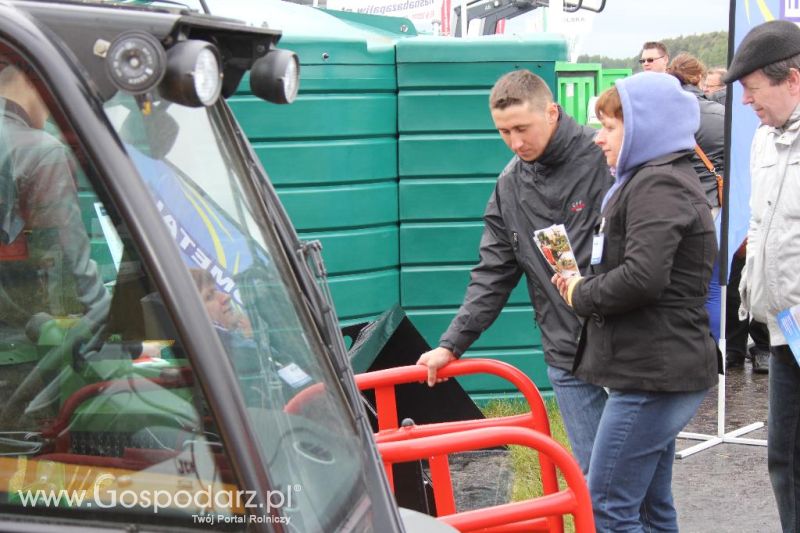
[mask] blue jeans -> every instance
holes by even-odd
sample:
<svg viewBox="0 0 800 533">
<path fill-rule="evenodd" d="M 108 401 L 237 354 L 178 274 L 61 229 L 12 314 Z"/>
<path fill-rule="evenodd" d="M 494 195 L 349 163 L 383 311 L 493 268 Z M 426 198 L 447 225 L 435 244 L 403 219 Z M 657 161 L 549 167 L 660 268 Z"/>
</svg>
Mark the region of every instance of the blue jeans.
<svg viewBox="0 0 800 533">
<path fill-rule="evenodd" d="M 606 400 L 607 394 L 603 388 L 583 381 L 577 378 L 568 371 L 548 365 L 547 370 L 548 377 L 553 388 L 558 406 L 561 413 L 573 454 L 576 458 L 584 474 L 588 473 L 592 448 L 597 430 Z"/>
<path fill-rule="evenodd" d="M 591 458 L 588 478 L 597 532 L 678 532 L 677 515 L 674 507 L 671 486 L 676 436 L 695 414 L 708 390 L 689 392 L 664 392 L 624 391 L 611 389 L 599 426 Z"/>
<path fill-rule="evenodd" d="M 770 358 L 769 380 L 768 449 L 768 469 L 778 509 L 783 533 L 800 533 L 800 515 L 798 511 L 800 492 L 800 370 L 787 346 L 772 346 L 773 354 Z"/>
</svg>

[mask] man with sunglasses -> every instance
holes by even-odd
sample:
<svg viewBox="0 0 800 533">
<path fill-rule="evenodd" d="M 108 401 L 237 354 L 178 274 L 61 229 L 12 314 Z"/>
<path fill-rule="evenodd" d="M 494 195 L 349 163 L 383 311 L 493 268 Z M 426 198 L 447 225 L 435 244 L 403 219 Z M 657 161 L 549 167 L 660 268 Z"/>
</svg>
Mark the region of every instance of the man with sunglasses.
<svg viewBox="0 0 800 533">
<path fill-rule="evenodd" d="M 644 71 L 648 71 L 665 73 L 669 62 L 669 57 L 666 46 L 660 42 L 647 42 L 643 45 L 639 61 Z"/>
</svg>

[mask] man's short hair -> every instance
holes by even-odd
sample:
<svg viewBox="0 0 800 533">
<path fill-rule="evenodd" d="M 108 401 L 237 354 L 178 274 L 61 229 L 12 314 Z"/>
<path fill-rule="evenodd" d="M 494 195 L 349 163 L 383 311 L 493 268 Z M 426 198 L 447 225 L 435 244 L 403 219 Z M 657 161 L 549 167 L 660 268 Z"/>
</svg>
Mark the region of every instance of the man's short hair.
<svg viewBox="0 0 800 533">
<path fill-rule="evenodd" d="M 769 80 L 771 85 L 778 85 L 787 79 L 789 76 L 791 69 L 800 70 L 800 54 L 767 65 L 762 68 L 762 71 Z"/>
<path fill-rule="evenodd" d="M 506 74 L 496 82 L 490 94 L 490 109 L 502 110 L 514 105 L 529 104 L 535 109 L 543 111 L 549 103 L 553 103 L 553 96 L 551 90 L 543 79 L 537 75 L 525 69 L 519 69 Z"/>
<path fill-rule="evenodd" d="M 642 51 L 649 49 L 658 49 L 661 54 L 666 56 L 668 53 L 667 47 L 663 43 L 655 41 L 651 41 L 649 42 L 645 42 L 642 47 Z"/>
</svg>

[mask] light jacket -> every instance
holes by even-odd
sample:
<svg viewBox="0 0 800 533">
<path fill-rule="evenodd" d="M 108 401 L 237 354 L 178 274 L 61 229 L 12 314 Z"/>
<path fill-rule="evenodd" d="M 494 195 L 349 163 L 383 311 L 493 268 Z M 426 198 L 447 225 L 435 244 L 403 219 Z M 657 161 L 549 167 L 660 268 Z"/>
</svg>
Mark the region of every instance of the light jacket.
<svg viewBox="0 0 800 533">
<path fill-rule="evenodd" d="M 665 74 L 644 73 L 616 82 L 623 108 L 624 139 L 617 161 L 617 183 L 602 212 L 605 221 L 601 262 L 592 269 L 593 273 L 578 282 L 572 293 L 572 304 L 577 314 L 587 318 L 576 359 L 575 375 L 589 383 L 625 390 L 666 391 L 692 391 L 705 389 L 716 383 L 719 362 L 704 305 L 716 252 L 716 240 L 711 210 L 690 161 L 699 114 L 695 96 L 681 90 L 677 80 Z"/>
<path fill-rule="evenodd" d="M 777 313 L 794 305 L 800 304 L 800 105 L 791 116 L 787 127 L 781 129 L 763 125 L 757 130 L 752 144 L 750 170 L 752 180 L 750 202 L 751 215 L 748 233 L 747 257 L 740 287 L 743 309 L 750 311 L 755 319 L 767 323 L 770 335 L 770 343 L 775 346 L 787 343 L 776 322 Z"/>
</svg>

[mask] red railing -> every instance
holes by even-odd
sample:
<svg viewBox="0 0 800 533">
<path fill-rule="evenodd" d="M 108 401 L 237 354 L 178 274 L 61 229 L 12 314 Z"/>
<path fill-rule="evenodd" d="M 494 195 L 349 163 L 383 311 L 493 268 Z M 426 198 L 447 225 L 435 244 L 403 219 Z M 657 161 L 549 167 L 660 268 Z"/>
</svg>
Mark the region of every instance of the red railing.
<svg viewBox="0 0 800 533">
<path fill-rule="evenodd" d="M 379 448 L 390 443 L 402 441 L 402 445 L 428 437 L 460 433 L 470 430 L 491 428 L 490 431 L 512 428 L 525 428 L 550 438 L 550 427 L 546 409 L 540 393 L 533 382 L 521 370 L 501 361 L 485 359 L 465 359 L 452 362 L 438 371 L 437 378 L 448 378 L 473 374 L 491 374 L 509 381 L 520 391 L 531 408 L 527 414 L 474 420 L 435 423 L 399 428 L 395 387 L 403 384 L 423 382 L 427 379 L 427 367 L 420 365 L 399 367 L 356 375 L 355 380 L 359 390 L 374 390 L 378 422 L 378 433 L 374 436 Z M 433 489 L 438 516 L 452 515 L 455 511 L 447 456 L 428 456 L 432 477 L 438 477 L 440 481 Z M 547 455 L 539 453 L 539 459 L 544 497 L 558 493 L 558 483 L 555 467 Z M 556 533 L 563 531 L 563 519 L 559 514 L 525 526 L 517 531 L 529 531 L 541 529 Z M 393 479 L 390 461 L 384 459 L 384 466 L 391 486 L 393 487 Z"/>
</svg>

